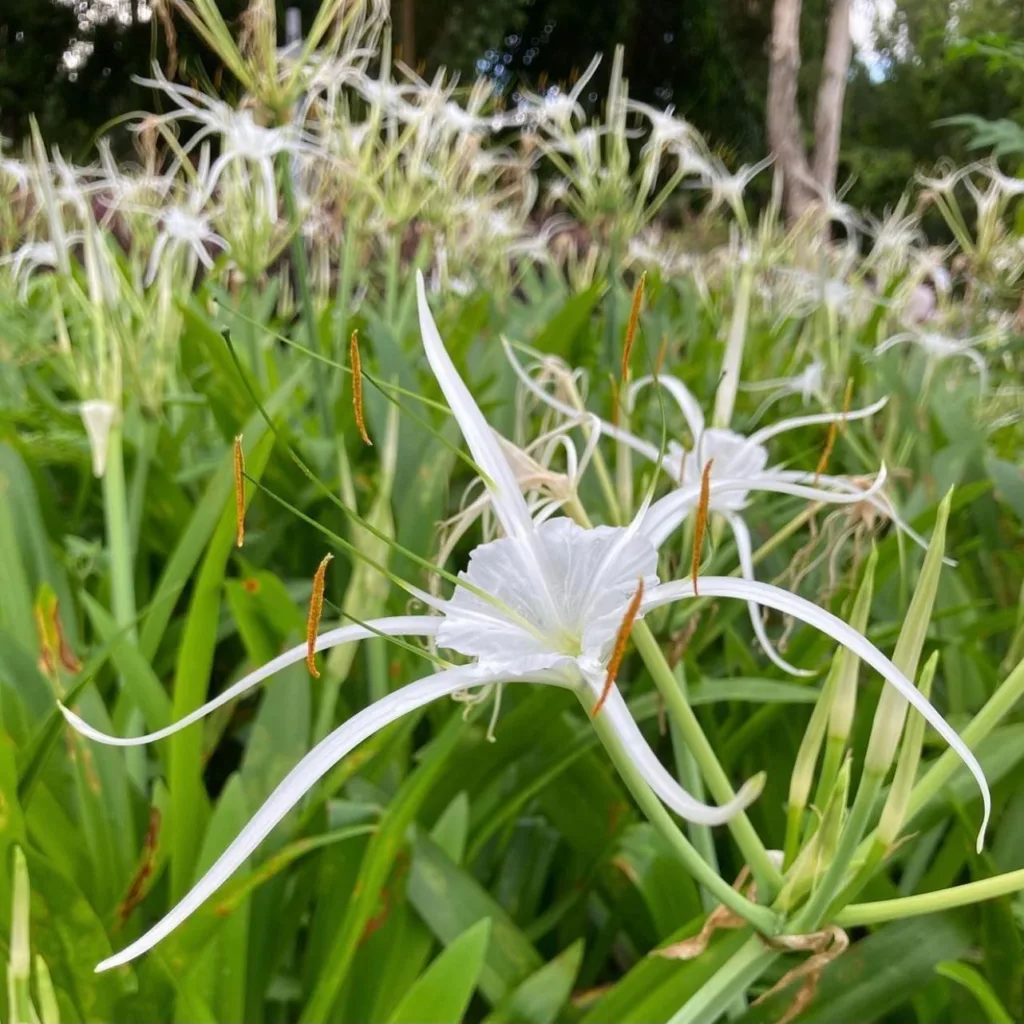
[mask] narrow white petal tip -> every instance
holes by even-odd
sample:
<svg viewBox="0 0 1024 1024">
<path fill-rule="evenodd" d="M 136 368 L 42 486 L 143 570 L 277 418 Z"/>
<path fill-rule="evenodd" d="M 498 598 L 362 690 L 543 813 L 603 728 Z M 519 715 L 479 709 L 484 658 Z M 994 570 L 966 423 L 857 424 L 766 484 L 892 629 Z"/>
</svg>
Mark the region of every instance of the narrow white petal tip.
<svg viewBox="0 0 1024 1024">
<path fill-rule="evenodd" d="M 739 805 L 738 810 L 744 809 L 757 800 L 763 791 L 766 784 L 767 774 L 764 770 L 753 776 L 742 785 L 733 803 Z"/>
</svg>

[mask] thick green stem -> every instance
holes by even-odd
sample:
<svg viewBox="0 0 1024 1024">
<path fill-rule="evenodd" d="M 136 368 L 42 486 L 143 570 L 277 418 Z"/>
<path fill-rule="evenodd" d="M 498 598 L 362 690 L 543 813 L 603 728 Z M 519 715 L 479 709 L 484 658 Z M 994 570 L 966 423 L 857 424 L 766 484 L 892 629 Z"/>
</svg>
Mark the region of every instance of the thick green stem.
<svg viewBox="0 0 1024 1024">
<path fill-rule="evenodd" d="M 781 954 L 767 946 L 755 935 L 750 938 L 680 1009 L 670 1020 L 669 1024 L 714 1024 L 735 1000 L 738 994 L 745 993 Z"/>
<path fill-rule="evenodd" d="M 715 800 L 723 804 L 734 798 L 736 793 L 692 710 L 680 691 L 675 678 L 655 638 L 645 623 L 637 622 L 632 633 L 634 642 L 687 746 L 691 750 Z M 740 812 L 730 821 L 728 826 L 754 876 L 760 898 L 765 901 L 772 899 L 782 883 L 781 875 L 769 856 L 763 843 L 744 812 Z"/>
<path fill-rule="evenodd" d="M 605 715 L 598 714 L 593 721 L 594 728 L 621 776 L 647 818 L 668 842 L 676 855 L 699 884 L 703 885 L 722 903 L 766 935 L 774 935 L 778 929 L 779 919 L 771 910 L 748 900 L 715 872 L 680 831 L 662 803 L 649 787 L 631 758 L 624 749 Z"/>
<path fill-rule="evenodd" d="M 939 912 L 1018 892 L 1024 888 L 1024 868 L 975 882 L 927 893 L 876 902 L 849 905 L 836 916 L 836 923 L 845 928 L 856 926 L 872 925 L 903 918 Z"/>
<path fill-rule="evenodd" d="M 738 388 L 747 329 L 754 279 L 754 269 L 752 260 L 748 260 L 740 271 L 740 276 L 735 295 L 733 314 L 724 354 L 721 374 L 712 417 L 712 427 L 727 428 L 731 420 Z"/>
<path fill-rule="evenodd" d="M 117 626 L 126 631 L 134 642 L 136 633 L 133 624 L 136 618 L 131 535 L 125 481 L 122 424 L 116 423 L 111 426 L 108 440 L 107 459 L 103 482 L 104 507 L 108 553 L 110 561 L 111 596 L 112 610 Z"/>
</svg>

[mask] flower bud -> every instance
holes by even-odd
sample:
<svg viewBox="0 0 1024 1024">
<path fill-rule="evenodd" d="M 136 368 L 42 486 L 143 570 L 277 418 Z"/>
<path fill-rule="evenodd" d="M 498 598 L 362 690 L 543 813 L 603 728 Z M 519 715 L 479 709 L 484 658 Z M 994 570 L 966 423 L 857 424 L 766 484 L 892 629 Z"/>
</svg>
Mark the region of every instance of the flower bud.
<svg viewBox="0 0 1024 1024">
<path fill-rule="evenodd" d="M 116 409 L 112 403 L 98 399 L 84 402 L 80 404 L 80 415 L 84 424 L 90 445 L 94 477 L 101 478 L 105 475 L 110 432 L 116 415 Z"/>
</svg>

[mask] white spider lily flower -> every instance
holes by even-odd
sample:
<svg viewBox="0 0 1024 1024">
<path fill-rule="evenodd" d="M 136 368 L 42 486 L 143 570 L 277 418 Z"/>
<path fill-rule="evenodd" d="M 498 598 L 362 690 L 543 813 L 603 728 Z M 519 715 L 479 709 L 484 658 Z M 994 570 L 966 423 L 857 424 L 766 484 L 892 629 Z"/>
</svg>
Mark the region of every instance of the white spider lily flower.
<svg viewBox="0 0 1024 1024">
<path fill-rule="evenodd" d="M 785 397 L 792 395 L 799 395 L 805 407 L 809 405 L 812 399 L 821 403 L 826 402 L 825 385 L 825 364 L 818 360 L 810 362 L 799 374 L 787 377 L 767 379 L 763 381 L 739 384 L 742 391 L 753 392 L 772 391 L 753 418 L 758 419 L 771 405 Z"/>
<path fill-rule="evenodd" d="M 753 179 L 772 164 L 774 157 L 770 156 L 753 165 L 744 165 L 734 173 L 729 172 L 724 163 L 716 158 L 711 158 L 706 165 L 703 184 L 711 190 L 710 200 L 706 209 L 709 214 L 724 203 L 729 206 L 735 216 L 742 224 L 746 224 L 746 216 L 743 204 L 743 196 L 746 189 Z"/>
<path fill-rule="evenodd" d="M 620 628 L 642 585 L 655 589 L 657 552 L 637 527 L 585 529 L 567 518 L 534 524 L 508 459 L 448 356 L 428 308 L 422 274 L 416 276 L 421 327 L 426 354 L 475 460 L 486 476 L 493 507 L 506 535 L 476 548 L 451 600 L 440 601 L 420 592 L 421 598 L 444 614 L 387 618 L 331 631 L 316 638 L 317 651 L 377 635 L 436 637 L 437 645 L 474 659 L 471 664 L 448 668 L 397 690 L 352 717 L 312 749 L 283 780 L 235 840 L 179 904 L 138 940 L 97 966 L 98 971 L 116 968 L 150 949 L 189 916 L 238 869 L 272 829 L 329 769 L 361 742 L 400 717 L 438 699 L 478 687 L 511 682 L 530 682 L 572 689 L 590 709 L 608 689 L 602 711 L 621 744 L 657 796 L 684 818 L 708 825 L 723 824 L 758 796 L 764 778 L 753 778 L 730 802 L 718 808 L 704 805 L 685 792 L 649 748 L 617 688 L 604 679 Z M 69 724 L 95 741 L 118 746 L 136 746 L 163 739 L 242 694 L 273 673 L 306 657 L 306 645 L 299 645 L 239 681 L 210 702 L 165 729 L 140 737 L 111 737 L 87 725 L 72 710 L 60 707 Z"/>
<path fill-rule="evenodd" d="M 224 238 L 213 230 L 208 216 L 200 211 L 194 204 L 168 206 L 161 211 L 161 229 L 152 248 L 145 278 L 147 288 L 155 278 L 161 259 L 166 255 L 170 256 L 180 249 L 189 249 L 206 269 L 212 269 L 214 264 L 207 247 L 211 244 L 227 250 L 228 244 Z"/>
<path fill-rule="evenodd" d="M 890 518 L 922 546 L 928 545 L 901 520 L 881 491 L 887 476 L 884 465 L 868 488 L 843 478 L 771 467 L 766 442 L 780 434 L 800 427 L 859 419 L 873 415 L 886 404 L 887 399 L 848 413 L 821 413 L 781 420 L 758 430 L 747 437 L 725 428 L 707 428 L 699 403 L 682 381 L 663 373 L 656 380 L 675 400 L 693 436 L 693 448 L 688 450 L 676 441 L 669 441 L 664 455 L 655 445 L 629 431 L 600 420 L 600 431 L 656 463 L 675 481 L 677 488 L 651 505 L 640 528 L 656 547 L 661 547 L 699 504 L 704 470 L 709 465 L 709 511 L 720 513 L 732 531 L 744 580 L 754 580 L 752 543 L 749 528 L 740 514 L 746 507 L 752 492 L 763 491 L 790 495 L 828 504 L 855 504 L 865 501 Z M 541 401 L 566 416 L 579 417 L 579 411 L 551 396 L 523 369 L 506 342 L 505 354 L 523 385 Z M 751 623 L 757 639 L 769 659 L 781 669 L 793 675 L 812 675 L 791 665 L 777 653 L 766 634 L 758 605 L 752 601 L 749 605 Z M 652 377 L 640 377 L 624 392 L 624 407 L 631 410 L 638 390 L 654 382 Z"/>
<path fill-rule="evenodd" d="M 899 345 L 910 344 L 924 352 L 933 364 L 958 356 L 968 359 L 974 367 L 979 377 L 979 386 L 982 393 L 987 390 L 988 368 L 985 359 L 974 347 L 980 339 L 976 337 L 961 339 L 950 338 L 936 331 L 922 331 L 918 332 L 903 332 L 890 337 L 875 347 L 874 354 L 880 355 Z"/>
<path fill-rule="evenodd" d="M 105 474 L 110 434 L 116 415 L 116 408 L 111 402 L 97 399 L 81 402 L 79 410 L 87 435 L 91 454 L 93 473 L 96 478 L 102 478 Z"/>
<path fill-rule="evenodd" d="M 544 95 L 539 95 L 526 90 L 522 90 L 522 98 L 516 112 L 523 121 L 528 120 L 537 126 L 558 133 L 571 131 L 575 122 L 584 120 L 585 114 L 579 100 L 585 87 L 595 73 L 603 58 L 597 54 L 578 79 L 570 91 L 566 92 L 553 85 Z"/>
<path fill-rule="evenodd" d="M 46 240 L 30 240 L 25 242 L 10 254 L 0 259 L 0 265 L 10 265 L 15 282 L 21 281 L 21 294 L 23 299 L 28 288 L 29 280 L 35 271 L 41 268 L 52 270 L 60 266 L 60 259 L 57 247 L 54 243 Z"/>
</svg>

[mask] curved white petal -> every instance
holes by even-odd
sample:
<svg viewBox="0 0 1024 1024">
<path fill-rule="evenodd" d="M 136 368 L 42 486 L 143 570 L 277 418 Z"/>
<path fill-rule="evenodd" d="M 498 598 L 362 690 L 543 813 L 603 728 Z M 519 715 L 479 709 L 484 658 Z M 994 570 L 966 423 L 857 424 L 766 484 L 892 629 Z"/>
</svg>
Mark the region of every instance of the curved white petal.
<svg viewBox="0 0 1024 1024">
<path fill-rule="evenodd" d="M 128 737 L 113 736 L 102 732 L 91 726 L 63 704 L 58 705 L 67 722 L 80 733 L 92 740 L 110 746 L 128 747 L 144 745 L 163 739 L 198 721 L 288 666 L 306 660 L 307 648 L 305 642 L 283 653 L 242 678 L 208 702 L 167 727 L 145 735 Z M 368 628 L 361 625 L 351 625 L 324 632 L 316 638 L 315 650 L 319 651 L 383 634 L 390 636 L 433 636 L 443 620 L 437 616 L 403 616 L 371 620 Z"/>
<path fill-rule="evenodd" d="M 172 910 L 140 938 L 115 955 L 101 962 L 95 970 L 101 972 L 127 963 L 153 947 L 198 909 L 245 861 L 271 831 L 317 781 L 357 745 L 402 716 L 440 698 L 467 688 L 497 681 L 474 666 L 459 666 L 410 684 L 390 694 L 356 714 L 310 750 L 286 776 L 226 850 L 200 880 Z"/>
<path fill-rule="evenodd" d="M 418 314 L 423 344 L 431 368 L 457 421 L 475 461 L 488 479 L 484 481 L 491 493 L 494 510 L 508 536 L 527 539 L 533 531 L 528 509 L 512 470 L 495 435 L 457 371 L 444 345 L 428 305 L 422 272 L 417 271 Z"/>
<path fill-rule="evenodd" d="M 777 667 L 794 676 L 809 677 L 816 675 L 816 672 L 797 668 L 783 658 L 775 649 L 766 633 L 760 612 L 760 606 L 753 602 L 747 602 L 751 623 L 756 637 L 765 654 Z M 726 517 L 735 539 L 742 575 L 745 580 L 754 581 L 755 577 L 750 533 L 744 521 L 734 513 L 727 513 Z"/>
<path fill-rule="evenodd" d="M 636 393 L 643 387 L 651 383 L 656 383 L 665 389 L 675 400 L 689 427 L 695 443 L 704 429 L 705 423 L 704 415 L 700 405 L 694 395 L 678 378 L 668 374 L 661 374 L 656 378 L 650 375 L 639 378 L 631 385 L 627 392 L 629 408 L 632 409 Z"/>
<path fill-rule="evenodd" d="M 811 414 L 784 419 L 763 427 L 749 436 L 747 443 L 752 445 L 763 444 L 768 440 L 783 433 L 805 426 L 851 421 L 867 418 L 881 410 L 888 402 L 887 396 L 861 409 L 845 412 Z"/>
<path fill-rule="evenodd" d="M 884 353 L 893 347 L 900 344 L 912 342 L 914 339 L 912 335 L 906 333 L 893 336 L 877 345 L 872 352 L 877 355 Z"/>
<path fill-rule="evenodd" d="M 869 488 L 860 489 L 852 483 L 849 489 L 836 492 L 795 483 L 789 477 L 814 478 L 814 474 L 771 469 L 761 475 L 739 478 L 712 479 L 710 486 L 711 507 L 714 511 L 714 496 L 730 492 L 745 492 L 754 491 L 784 494 L 832 504 L 855 504 L 864 500 L 870 500 L 878 494 L 887 477 L 887 471 L 883 465 Z M 700 486 L 679 487 L 653 503 L 643 525 L 643 531 L 656 547 L 660 547 L 691 512 L 699 500 Z M 821 480 L 839 479 L 822 477 Z"/>
<path fill-rule="evenodd" d="M 503 339 L 503 345 L 507 360 L 521 382 L 533 395 L 553 409 L 565 416 L 577 419 L 581 416 L 582 411 L 563 402 L 551 395 L 538 385 L 520 364 L 507 341 Z M 595 415 L 592 419 L 599 425 L 600 433 L 626 445 L 656 463 L 659 458 L 659 449 L 642 438 L 603 420 Z"/>
<path fill-rule="evenodd" d="M 801 597 L 769 584 L 725 577 L 702 577 L 699 582 L 701 596 L 735 598 L 760 604 L 791 616 L 825 633 L 844 646 L 873 668 L 915 708 L 960 757 L 979 785 L 983 801 L 983 819 L 978 840 L 980 849 L 991 813 L 991 798 L 985 774 L 975 756 L 942 716 L 903 673 L 865 637 L 836 616 Z M 674 601 L 695 596 L 692 582 L 683 580 L 661 585 L 645 597 L 642 608 L 645 612 Z"/>
<path fill-rule="evenodd" d="M 621 743 L 649 786 L 666 805 L 687 821 L 710 826 L 725 824 L 757 799 L 763 789 L 764 776 L 756 776 L 744 784 L 733 799 L 720 807 L 706 805 L 685 791 L 660 762 L 646 741 L 631 714 L 617 686 L 613 685 L 600 714 L 607 716 Z"/>
<path fill-rule="evenodd" d="M 879 492 L 877 478 L 870 488 L 864 489 L 856 482 L 844 477 L 813 474 L 805 471 L 785 470 L 775 470 L 780 479 L 798 484 L 804 481 L 814 480 L 819 484 L 825 484 L 842 493 L 859 497 L 892 521 L 900 531 L 909 536 L 914 543 L 924 550 L 928 549 L 928 541 L 913 529 L 901 516 L 888 496 Z M 956 559 L 944 556 L 943 563 L 953 567 L 958 564 Z M 834 503 L 839 503 L 834 496 L 821 499 Z"/>
</svg>

